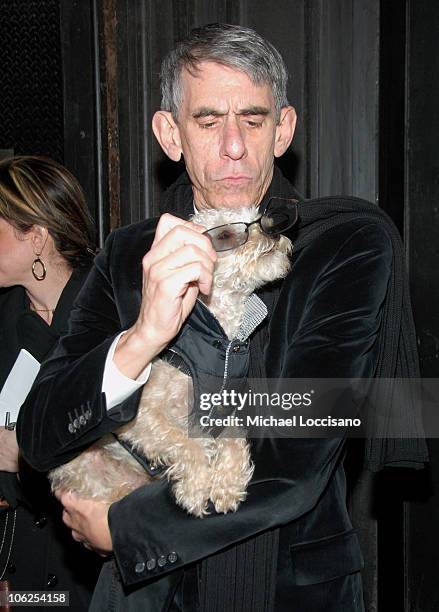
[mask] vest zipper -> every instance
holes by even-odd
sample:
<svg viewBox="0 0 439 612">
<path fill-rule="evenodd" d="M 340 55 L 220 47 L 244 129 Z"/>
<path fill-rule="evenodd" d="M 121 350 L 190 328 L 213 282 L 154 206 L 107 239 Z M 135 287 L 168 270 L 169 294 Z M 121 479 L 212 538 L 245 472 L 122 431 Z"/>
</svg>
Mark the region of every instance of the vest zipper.
<svg viewBox="0 0 439 612">
<path fill-rule="evenodd" d="M 225 360 L 223 376 L 223 380 L 221 388 L 219 392 L 220 394 L 225 388 L 228 375 L 228 367 L 230 350 L 232 346 L 234 340 L 231 340 L 227 346 L 225 354 Z"/>
</svg>

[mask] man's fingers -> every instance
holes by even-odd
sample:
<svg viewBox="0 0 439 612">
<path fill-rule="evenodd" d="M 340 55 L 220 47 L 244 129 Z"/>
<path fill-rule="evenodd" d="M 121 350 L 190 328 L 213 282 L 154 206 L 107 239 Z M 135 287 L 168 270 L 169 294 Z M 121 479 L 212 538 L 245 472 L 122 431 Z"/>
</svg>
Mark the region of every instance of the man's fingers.
<svg viewBox="0 0 439 612">
<path fill-rule="evenodd" d="M 176 225 L 159 239 L 156 232 L 156 237 L 150 251 L 146 254 L 143 260 L 144 268 L 146 272 L 152 264 L 181 248 L 187 245 L 193 245 L 197 247 L 215 262 L 217 258 L 216 253 L 209 238 L 203 234 L 206 228 L 187 223 L 187 225 Z"/>
<path fill-rule="evenodd" d="M 157 226 L 154 240 L 153 245 L 160 240 L 173 229 L 179 226 L 188 228 L 195 232 L 202 233 L 207 229 L 201 225 L 197 224 L 193 222 L 184 220 L 178 217 L 176 217 L 168 213 L 164 213 L 160 218 L 159 222 Z"/>
<path fill-rule="evenodd" d="M 173 271 L 161 280 L 161 287 L 163 294 L 178 298 L 185 296 L 189 285 L 197 287 L 200 292 L 206 295 L 210 293 L 212 282 L 212 274 L 210 269 L 207 269 L 204 263 L 195 261 L 187 264 Z M 196 293 L 194 299 L 196 298 Z"/>
<path fill-rule="evenodd" d="M 170 254 L 163 259 L 154 263 L 149 270 L 149 283 L 159 283 L 175 273 L 173 272 L 193 264 L 200 264 L 206 270 L 208 274 L 213 275 L 215 263 L 207 256 L 205 252 L 195 245 L 187 245 Z"/>
<path fill-rule="evenodd" d="M 195 244 L 187 244 L 166 257 L 166 264 L 169 269 L 181 267 L 187 263 L 200 261 L 213 272 L 215 265 L 216 257 L 212 258 L 206 251 Z"/>
</svg>

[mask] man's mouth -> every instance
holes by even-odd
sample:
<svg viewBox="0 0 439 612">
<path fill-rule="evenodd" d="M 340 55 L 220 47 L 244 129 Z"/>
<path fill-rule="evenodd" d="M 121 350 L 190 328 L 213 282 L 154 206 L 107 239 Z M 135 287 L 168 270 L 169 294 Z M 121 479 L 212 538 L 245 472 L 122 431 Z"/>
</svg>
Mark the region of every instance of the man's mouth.
<svg viewBox="0 0 439 612">
<path fill-rule="evenodd" d="M 219 180 L 222 184 L 223 183 L 231 185 L 238 185 L 247 183 L 251 181 L 251 177 L 244 175 L 230 175 L 217 180 Z"/>
</svg>

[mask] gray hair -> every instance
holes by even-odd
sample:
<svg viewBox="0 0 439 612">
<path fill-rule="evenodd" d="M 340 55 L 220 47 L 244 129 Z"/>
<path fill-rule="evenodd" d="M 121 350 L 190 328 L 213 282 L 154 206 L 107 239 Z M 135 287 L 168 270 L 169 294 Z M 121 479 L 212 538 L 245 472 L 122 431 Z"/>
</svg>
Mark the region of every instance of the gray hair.
<svg viewBox="0 0 439 612">
<path fill-rule="evenodd" d="M 241 26 L 216 23 L 193 29 L 188 37 L 179 43 L 165 58 L 162 63 L 161 74 L 161 89 L 162 97 L 161 108 L 171 112 L 176 121 L 178 117 L 178 112 L 182 102 L 181 72 L 184 67 L 192 74 L 196 73 L 199 63 L 206 61 L 213 61 L 242 71 L 257 85 L 267 84 L 271 86 L 275 102 L 276 116 L 279 121 L 281 108 L 288 105 L 286 90 L 288 78 L 288 74 L 283 58 L 274 46 L 252 29 Z"/>
</svg>

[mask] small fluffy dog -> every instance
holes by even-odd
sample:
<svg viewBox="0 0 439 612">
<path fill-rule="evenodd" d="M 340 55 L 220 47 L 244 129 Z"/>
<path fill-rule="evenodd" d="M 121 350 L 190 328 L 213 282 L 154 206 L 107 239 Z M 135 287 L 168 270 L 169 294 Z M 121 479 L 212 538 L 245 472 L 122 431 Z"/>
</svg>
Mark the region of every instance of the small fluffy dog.
<svg viewBox="0 0 439 612">
<path fill-rule="evenodd" d="M 150 377 L 144 388 L 137 415 L 133 420 L 116 431 L 118 438 L 142 453 L 153 464 L 166 467 L 159 477 L 166 476 L 171 483 L 176 502 L 188 512 L 199 517 L 208 513 L 209 502 L 213 503 L 216 512 L 235 511 L 246 496 L 246 489 L 253 472 L 248 444 L 245 437 L 188 437 L 188 418 L 192 411 L 192 379 L 162 359 L 157 358 L 153 363 Z M 218 254 L 212 291 L 209 296 L 200 298 L 220 322 L 229 339 L 233 339 L 242 321 L 247 300 L 254 290 L 271 281 L 285 277 L 290 268 L 291 241 L 283 236 L 273 237 L 263 233 L 257 223 L 250 226 L 248 241 L 238 248 Z M 59 489 L 72 490 L 80 496 L 113 502 L 139 487 L 154 480 L 113 435 L 109 433 L 72 461 L 51 471 L 49 476 L 53 490 Z M 192 220 L 209 228 L 233 222 L 250 222 L 258 218 L 257 207 L 232 210 L 206 210 L 195 214 Z"/>
</svg>

